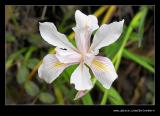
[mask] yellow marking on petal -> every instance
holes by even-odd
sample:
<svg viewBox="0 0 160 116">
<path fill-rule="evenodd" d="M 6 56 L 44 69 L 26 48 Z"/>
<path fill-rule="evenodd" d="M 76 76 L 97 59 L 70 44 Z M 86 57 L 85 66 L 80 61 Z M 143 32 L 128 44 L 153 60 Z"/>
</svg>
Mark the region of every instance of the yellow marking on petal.
<svg viewBox="0 0 160 116">
<path fill-rule="evenodd" d="M 59 68 L 65 65 L 65 64 L 58 61 L 56 61 L 54 65 L 56 68 Z"/>
<path fill-rule="evenodd" d="M 92 63 L 96 69 L 101 71 L 105 72 L 109 70 L 107 66 L 105 66 L 107 65 L 99 61 L 94 59 L 92 62 Z"/>
</svg>

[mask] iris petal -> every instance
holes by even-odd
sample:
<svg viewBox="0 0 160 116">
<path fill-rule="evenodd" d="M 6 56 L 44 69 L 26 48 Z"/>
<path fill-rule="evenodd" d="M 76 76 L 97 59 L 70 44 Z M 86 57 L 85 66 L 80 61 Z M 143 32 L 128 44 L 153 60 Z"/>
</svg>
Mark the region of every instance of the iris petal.
<svg viewBox="0 0 160 116">
<path fill-rule="evenodd" d="M 118 76 L 111 61 L 108 58 L 99 56 L 95 56 L 94 60 L 92 61 L 91 65 L 89 65 L 93 73 L 97 79 L 98 80 L 99 80 L 102 85 L 107 89 L 109 89 L 112 84 L 113 83 L 115 79 L 117 79 Z"/>
</svg>

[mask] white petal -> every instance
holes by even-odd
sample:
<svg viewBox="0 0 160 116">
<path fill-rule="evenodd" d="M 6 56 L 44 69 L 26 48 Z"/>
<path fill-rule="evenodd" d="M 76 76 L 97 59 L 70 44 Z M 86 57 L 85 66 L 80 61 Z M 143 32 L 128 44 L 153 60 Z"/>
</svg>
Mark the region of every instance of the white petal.
<svg viewBox="0 0 160 116">
<path fill-rule="evenodd" d="M 79 28 L 84 28 L 86 26 L 87 16 L 88 15 L 83 14 L 81 11 L 77 10 L 76 10 L 75 14 L 76 26 Z"/>
<path fill-rule="evenodd" d="M 97 80 L 101 81 L 100 82 L 103 86 L 104 87 L 107 89 L 109 89 L 114 81 L 116 79 L 117 79 L 118 76 L 111 61 L 108 58 L 99 56 L 95 56 L 95 59 L 93 60 L 91 65 L 90 66 L 91 69 L 93 73 L 97 79 Z"/>
<path fill-rule="evenodd" d="M 88 50 L 90 46 L 90 39 L 92 32 L 87 28 L 83 28 L 85 29 L 74 27 L 73 29 L 75 33 L 75 38 L 77 47 L 81 53 L 85 53 L 89 51 Z"/>
<path fill-rule="evenodd" d="M 64 64 L 59 62 L 55 56 L 54 54 L 49 54 L 45 56 L 41 65 L 40 66 L 38 70 L 39 77 L 42 79 L 43 79 L 48 83 L 50 83 L 56 79 L 62 72 L 65 68 L 69 66 L 69 64 Z"/>
<path fill-rule="evenodd" d="M 47 22 L 43 22 L 45 23 L 39 23 L 39 25 L 40 33 L 44 40 L 48 42 L 50 44 L 54 46 L 56 46 L 60 48 L 73 48 L 74 50 L 74 47 L 68 40 L 65 35 L 57 31 L 57 29 L 53 23 Z"/>
<path fill-rule="evenodd" d="M 91 53 L 86 53 L 84 57 L 84 63 L 88 64 L 86 65 L 91 65 L 91 64 L 95 57 L 95 55 Z"/>
<path fill-rule="evenodd" d="M 65 49 L 65 50 L 58 48 L 56 48 L 56 56 L 60 62 L 65 63 L 79 63 L 81 59 L 81 55 L 75 51 L 74 51 L 71 49 Z"/>
<path fill-rule="evenodd" d="M 84 53 L 88 52 L 88 50 L 90 46 L 90 39 L 92 32 L 98 28 L 99 28 L 98 23 L 98 22 L 97 18 L 93 15 L 88 15 L 88 16 L 82 13 L 81 11 L 77 10 L 76 9 L 75 15 L 76 25 L 77 26 L 72 29 L 75 31 L 75 37 L 77 48 L 81 51 L 79 52 Z"/>
<path fill-rule="evenodd" d="M 106 25 L 108 24 L 103 24 L 97 31 L 93 39 L 93 42 L 90 49 L 93 50 L 97 50 L 105 46 L 107 46 L 111 44 L 117 40 L 120 36 L 123 30 L 123 28 L 124 20 L 117 22 L 113 22 L 113 23 Z"/>
<path fill-rule="evenodd" d="M 99 28 L 98 23 L 97 17 L 93 15 L 88 15 L 88 19 L 86 20 L 88 20 L 88 24 L 91 29 L 92 32 L 97 29 Z"/>
<path fill-rule="evenodd" d="M 39 67 L 38 72 L 39 78 L 41 78 L 42 80 L 43 76 L 42 78 L 43 73 L 44 65 L 41 64 Z"/>
<path fill-rule="evenodd" d="M 82 12 L 78 10 L 77 9 L 75 13 L 76 27 L 79 28 L 84 28 L 89 27 L 91 30 L 92 31 L 96 30 L 99 26 L 98 27 L 98 22 L 97 18 L 93 15 L 88 15 L 88 16 L 82 13 Z"/>
<path fill-rule="evenodd" d="M 90 79 L 91 77 L 89 71 L 89 70 L 85 65 L 81 63 L 72 74 L 71 77 L 71 81 L 70 79 L 71 84 L 74 84 L 75 85 L 75 89 L 81 91 L 86 90 L 90 90 L 93 86 L 93 85 Z"/>
</svg>

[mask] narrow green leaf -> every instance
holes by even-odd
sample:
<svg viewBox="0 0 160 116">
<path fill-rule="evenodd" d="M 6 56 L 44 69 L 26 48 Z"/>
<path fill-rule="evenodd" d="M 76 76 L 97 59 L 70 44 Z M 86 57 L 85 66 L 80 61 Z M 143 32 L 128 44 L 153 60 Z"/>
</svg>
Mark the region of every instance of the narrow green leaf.
<svg viewBox="0 0 160 116">
<path fill-rule="evenodd" d="M 96 85 L 103 93 L 104 91 L 104 95 L 103 96 L 100 104 L 102 105 L 106 104 L 106 103 L 108 99 L 111 103 L 112 104 L 121 105 L 119 104 L 124 104 L 124 101 L 121 96 L 118 92 L 117 90 L 112 87 L 110 89 L 106 89 L 102 86 L 100 82 L 99 83 L 97 80 Z"/>
<path fill-rule="evenodd" d="M 33 46 L 31 46 L 25 55 L 24 59 L 24 63 L 26 63 L 29 59 L 32 54 L 32 52 L 36 50 L 37 48 Z"/>
<path fill-rule="evenodd" d="M 53 87 L 54 89 L 55 96 L 58 104 L 59 104 L 63 105 L 64 103 L 64 99 L 62 93 L 56 84 L 54 83 Z"/>
<path fill-rule="evenodd" d="M 82 101 L 84 105 L 93 105 L 93 101 L 91 97 L 90 93 L 87 93 L 83 98 L 82 96 Z"/>
<path fill-rule="evenodd" d="M 5 66 L 6 70 L 7 70 L 12 66 L 14 61 L 19 58 L 20 55 L 27 50 L 27 48 L 24 48 L 20 49 L 20 50 L 13 53 L 12 53 L 6 61 Z"/>
<path fill-rule="evenodd" d="M 124 50 L 126 43 L 127 45 L 128 39 L 129 39 L 131 34 L 133 30 L 134 29 L 138 28 L 140 23 L 140 19 L 141 19 L 144 13 L 143 14 L 143 10 L 141 10 L 137 13 L 136 14 L 129 25 L 129 27 L 128 27 L 126 32 L 123 38 L 123 41 L 121 46 L 117 54 L 113 60 L 114 63 L 115 62 L 115 64 L 115 68 L 118 69 L 119 68 L 119 64 L 120 64 L 123 51 L 123 48 Z M 115 61 L 116 59 L 117 60 L 116 63 Z"/>
<path fill-rule="evenodd" d="M 150 64 L 150 62 L 154 62 L 150 60 L 139 55 L 135 54 L 131 52 L 126 49 L 124 49 L 123 52 L 123 56 L 128 59 L 132 60 L 144 67 L 146 69 L 153 73 L 154 73 L 154 69 Z"/>
<path fill-rule="evenodd" d="M 39 88 L 34 82 L 30 81 L 26 81 L 24 85 L 24 87 L 26 91 L 29 95 L 34 97 L 35 96 L 39 93 L 40 89 L 39 91 Z"/>
<path fill-rule="evenodd" d="M 54 102 L 54 98 L 51 94 L 46 92 L 42 92 L 41 94 L 40 92 L 39 99 L 40 101 L 44 103 L 53 103 Z"/>
<path fill-rule="evenodd" d="M 144 25 L 146 17 L 148 10 L 149 9 L 145 6 L 142 6 L 141 8 L 143 12 L 143 14 L 139 22 L 140 22 L 138 30 L 140 32 L 138 33 L 140 37 L 139 38 L 139 48 L 141 46 L 142 38 L 143 40 L 144 30 Z"/>
<path fill-rule="evenodd" d="M 116 90 L 116 88 L 115 90 L 112 86 L 108 91 L 108 100 L 112 103 L 110 104 L 120 105 L 124 105 L 124 102 L 122 98 L 118 92 Z"/>
<path fill-rule="evenodd" d="M 105 105 L 108 97 L 108 90 L 106 89 L 103 96 L 102 100 L 100 104 L 103 105 Z"/>
<path fill-rule="evenodd" d="M 140 37 L 141 38 L 140 34 L 136 32 L 132 32 L 130 35 L 130 41 L 135 42 L 139 41 Z"/>
</svg>

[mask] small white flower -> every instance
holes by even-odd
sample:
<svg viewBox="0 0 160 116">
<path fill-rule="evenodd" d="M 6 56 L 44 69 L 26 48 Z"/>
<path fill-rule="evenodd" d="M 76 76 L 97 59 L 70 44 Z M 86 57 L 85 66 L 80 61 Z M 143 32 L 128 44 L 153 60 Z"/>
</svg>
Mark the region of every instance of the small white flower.
<svg viewBox="0 0 160 116">
<path fill-rule="evenodd" d="M 39 30 L 40 28 L 40 33 L 44 40 L 48 42 L 50 44 L 54 46 L 56 46 L 56 54 L 49 54 L 45 56 L 41 65 L 39 68 L 38 73 L 40 78 L 45 80 L 48 84 L 52 82 L 61 74 L 64 69 L 71 65 L 75 64 L 79 64 L 79 65 L 72 74 L 71 76 L 70 83 L 75 85 L 75 89 L 79 91 L 90 90 L 93 86 L 92 82 L 91 81 L 91 76 L 89 72 L 89 66 L 98 81 L 107 89 L 109 89 L 114 80 L 118 77 L 118 76 L 111 61 L 111 60 L 106 57 L 99 56 L 95 56 L 99 53 L 99 49 L 105 46 L 107 46 L 111 44 L 117 40 L 120 36 L 122 32 L 123 28 L 124 20 L 118 22 L 114 22 L 108 25 L 109 24 L 104 24 L 99 28 L 97 19 L 96 17 L 92 15 L 88 15 L 88 16 L 77 10 L 75 13 L 76 27 L 73 28 L 73 29 L 75 33 L 75 39 L 77 47 L 76 49 L 68 40 L 65 35 L 57 31 L 57 29 L 53 23 L 48 22 L 40 23 Z M 90 44 L 91 34 L 97 29 L 98 29 L 94 36 L 93 41 L 91 45 Z"/>
</svg>

